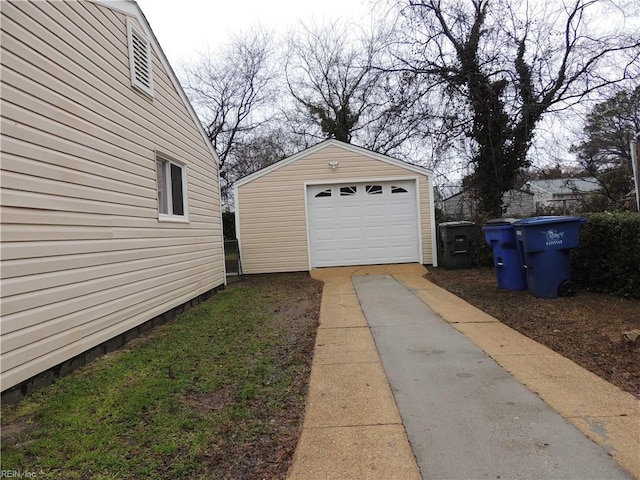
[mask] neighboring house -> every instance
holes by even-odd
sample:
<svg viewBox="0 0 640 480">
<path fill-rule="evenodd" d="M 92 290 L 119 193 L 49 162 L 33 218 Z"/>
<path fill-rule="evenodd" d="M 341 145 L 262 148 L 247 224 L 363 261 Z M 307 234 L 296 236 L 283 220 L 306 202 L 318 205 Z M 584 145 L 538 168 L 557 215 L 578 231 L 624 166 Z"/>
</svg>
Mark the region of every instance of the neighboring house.
<svg viewBox="0 0 640 480">
<path fill-rule="evenodd" d="M 446 218 L 450 220 L 460 220 L 473 218 L 478 212 L 479 200 L 469 190 L 465 190 L 449 197 L 443 201 L 443 210 Z M 534 194 L 523 190 L 510 190 L 503 194 L 503 217 L 525 217 L 529 216 L 535 212 L 534 201 Z"/>
<path fill-rule="evenodd" d="M 327 140 L 255 173 L 237 181 L 234 188 L 237 230 L 243 271 L 247 273 L 306 271 L 316 267 L 415 262 L 434 264 L 436 260 L 433 178 L 428 170 L 336 140 Z"/>
<path fill-rule="evenodd" d="M 30 391 L 30 382 L 65 371 L 130 338 L 132 334 L 211 294 L 225 283 L 217 158 L 198 120 L 137 4 L 132 1 L 2 1 L 2 90 L 1 297 L 1 372 L 2 392 Z"/>
<path fill-rule="evenodd" d="M 590 196 L 598 192 L 601 188 L 596 178 L 592 177 L 585 177 L 583 178 L 562 178 L 542 180 L 532 180 L 527 183 L 524 188 L 534 194 L 535 210 L 542 210 L 552 208 L 563 213 L 571 213 L 580 209 L 586 199 Z"/>
</svg>

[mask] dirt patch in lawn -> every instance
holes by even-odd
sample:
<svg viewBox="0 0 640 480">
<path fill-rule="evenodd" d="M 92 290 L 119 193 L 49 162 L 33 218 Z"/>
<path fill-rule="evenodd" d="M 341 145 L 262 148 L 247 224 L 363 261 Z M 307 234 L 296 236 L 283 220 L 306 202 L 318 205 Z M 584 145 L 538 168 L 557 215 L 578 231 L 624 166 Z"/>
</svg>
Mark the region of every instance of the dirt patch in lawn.
<svg viewBox="0 0 640 480">
<path fill-rule="evenodd" d="M 286 386 L 287 394 L 276 398 L 256 398 L 247 401 L 257 404 L 251 410 L 253 418 L 250 422 L 268 425 L 268 429 L 248 442 L 239 438 L 233 433 L 228 437 L 221 436 L 208 456 L 208 471 L 213 474 L 213 478 L 257 480 L 266 479 L 285 479 L 302 429 L 304 411 L 320 309 L 321 295 L 323 283 L 313 279 L 307 274 L 247 275 L 231 286 L 264 288 L 272 306 L 272 326 L 281 333 L 277 351 L 271 353 L 277 358 L 278 368 L 282 370 L 294 370 L 295 374 L 291 376 L 291 384 Z M 216 398 L 204 396 L 200 399 L 204 404 L 228 401 L 223 390 L 218 392 Z M 280 404 L 277 409 L 267 408 L 266 404 L 275 400 Z M 244 422 L 240 417 L 234 422 Z M 256 419 L 259 414 L 265 418 Z"/>
<path fill-rule="evenodd" d="M 626 339 L 623 332 L 640 329 L 640 302 L 580 290 L 577 296 L 552 299 L 539 299 L 527 292 L 498 290 L 493 268 L 462 270 L 447 270 L 432 267 L 426 275 L 427 279 L 455 294 L 523 334 L 545 345 L 622 389 L 640 398 L 640 341 L 632 342 Z"/>
</svg>

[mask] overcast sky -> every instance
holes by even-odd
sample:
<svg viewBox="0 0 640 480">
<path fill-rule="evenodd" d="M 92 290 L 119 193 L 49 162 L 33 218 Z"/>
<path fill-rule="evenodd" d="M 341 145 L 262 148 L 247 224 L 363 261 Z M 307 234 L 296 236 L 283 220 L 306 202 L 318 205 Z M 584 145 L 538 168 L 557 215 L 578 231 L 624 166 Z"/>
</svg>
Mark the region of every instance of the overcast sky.
<svg viewBox="0 0 640 480">
<path fill-rule="evenodd" d="M 269 29 L 283 32 L 301 22 L 309 23 L 313 20 L 319 23 L 339 18 L 349 19 L 355 22 L 368 24 L 372 0 L 323 0 L 317 1 L 291 0 L 137 0 L 161 46 L 172 65 L 178 65 L 182 59 L 187 61 L 193 54 L 203 50 L 208 45 L 212 50 L 228 39 L 230 34 L 260 24 Z"/>
</svg>

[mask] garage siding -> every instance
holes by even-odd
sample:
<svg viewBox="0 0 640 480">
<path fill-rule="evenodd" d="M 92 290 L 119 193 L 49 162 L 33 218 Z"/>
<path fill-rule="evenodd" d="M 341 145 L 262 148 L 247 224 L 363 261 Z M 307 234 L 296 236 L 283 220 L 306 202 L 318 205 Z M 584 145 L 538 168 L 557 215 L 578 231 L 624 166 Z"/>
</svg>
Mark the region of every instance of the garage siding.
<svg viewBox="0 0 640 480">
<path fill-rule="evenodd" d="M 241 242 L 242 265 L 244 274 L 301 271 L 309 270 L 305 197 L 305 183 L 314 183 L 371 180 L 390 180 L 394 178 L 419 178 L 419 186 L 423 257 L 424 263 L 432 263 L 431 218 L 429 183 L 428 178 L 411 171 L 335 145 L 327 146 L 238 187 L 236 201 L 238 234 Z M 334 170 L 327 164 L 331 161 L 339 161 L 338 167 Z"/>
</svg>

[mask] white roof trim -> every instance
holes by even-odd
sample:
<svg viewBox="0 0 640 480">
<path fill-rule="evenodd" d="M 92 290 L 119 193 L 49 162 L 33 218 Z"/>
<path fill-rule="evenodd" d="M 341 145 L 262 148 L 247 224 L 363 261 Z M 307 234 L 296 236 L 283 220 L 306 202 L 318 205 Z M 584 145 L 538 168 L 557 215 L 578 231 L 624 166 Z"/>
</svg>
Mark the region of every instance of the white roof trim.
<svg viewBox="0 0 640 480">
<path fill-rule="evenodd" d="M 137 19 L 140 26 L 151 43 L 168 75 L 173 85 L 190 114 L 206 145 L 215 160 L 217 165 L 220 163 L 217 155 L 200 121 L 173 70 L 139 5 L 133 0 L 89 0 L 94 3 L 99 4 L 112 10 L 116 10 Z"/>
<path fill-rule="evenodd" d="M 243 178 L 235 182 L 234 188 L 240 187 L 255 180 L 293 163 L 318 151 L 331 146 L 341 148 L 359 154 L 367 156 L 373 159 L 393 165 L 424 176 L 433 177 L 433 172 L 422 167 L 410 164 L 406 162 L 353 145 L 333 139 L 329 139 L 321 142 L 298 153 L 293 155 Z"/>
</svg>

